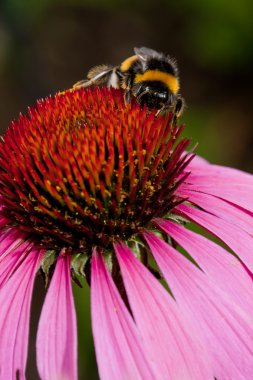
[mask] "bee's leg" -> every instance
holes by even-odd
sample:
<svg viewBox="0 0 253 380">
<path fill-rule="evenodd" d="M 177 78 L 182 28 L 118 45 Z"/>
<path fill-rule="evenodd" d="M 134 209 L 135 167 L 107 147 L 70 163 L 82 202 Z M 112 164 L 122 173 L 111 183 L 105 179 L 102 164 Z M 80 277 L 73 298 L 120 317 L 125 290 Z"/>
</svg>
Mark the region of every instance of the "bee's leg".
<svg viewBox="0 0 253 380">
<path fill-rule="evenodd" d="M 184 99 L 182 97 L 178 97 L 176 101 L 175 106 L 173 112 L 173 114 L 172 125 L 176 125 L 177 123 L 178 118 L 182 115 L 185 103 Z"/>
<path fill-rule="evenodd" d="M 124 96 L 125 104 L 129 104 L 130 103 L 132 91 L 131 90 L 132 85 L 131 81 L 131 77 L 127 78 L 127 79 L 125 83 L 125 84 L 124 88 L 125 86 Z"/>
<path fill-rule="evenodd" d="M 175 107 L 174 112 L 177 117 L 177 118 L 181 116 L 182 115 L 185 104 L 185 102 L 183 98 L 182 97 L 178 97 L 176 103 Z"/>
<path fill-rule="evenodd" d="M 94 84 L 94 82 L 91 78 L 91 80 L 83 80 L 79 81 L 73 85 L 73 89 L 86 88 Z"/>
<path fill-rule="evenodd" d="M 93 80 L 82 80 L 78 82 L 73 85 L 72 88 L 71 88 L 67 90 L 61 91 L 57 94 L 63 94 L 67 91 L 71 91 L 81 88 L 86 88 L 92 85 L 93 85 Z"/>
<path fill-rule="evenodd" d="M 73 89 L 84 88 L 91 87 L 89 86 L 95 85 L 99 86 L 104 84 L 105 85 L 107 84 L 114 73 L 114 69 L 109 66 L 101 65 L 103 66 L 99 66 L 95 67 L 89 71 L 87 75 L 87 79 L 82 80 L 78 82 L 73 85 Z M 117 73 L 116 76 L 117 78 Z"/>
<path fill-rule="evenodd" d="M 126 89 L 124 93 L 124 98 L 125 104 L 129 104 L 131 99 L 131 93 L 130 89 Z"/>
<path fill-rule="evenodd" d="M 162 108 L 157 111 L 155 116 L 157 117 L 162 115 L 166 110 L 167 109 L 168 109 L 167 105 L 164 105 Z"/>
<path fill-rule="evenodd" d="M 121 80 L 123 80 L 125 76 L 125 75 L 118 67 L 117 69 L 116 67 L 115 72 L 120 79 Z"/>
<path fill-rule="evenodd" d="M 149 90 L 147 87 L 145 90 L 140 93 L 139 94 L 137 97 L 137 102 L 140 103 L 141 103 L 141 99 L 143 95 L 147 94 L 149 91 Z"/>
</svg>

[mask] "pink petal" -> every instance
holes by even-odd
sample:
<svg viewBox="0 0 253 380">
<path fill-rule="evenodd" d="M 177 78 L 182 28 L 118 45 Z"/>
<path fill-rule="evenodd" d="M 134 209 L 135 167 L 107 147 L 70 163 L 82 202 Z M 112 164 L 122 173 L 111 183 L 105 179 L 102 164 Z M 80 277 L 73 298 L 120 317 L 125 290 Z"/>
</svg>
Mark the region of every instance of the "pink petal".
<svg viewBox="0 0 253 380">
<path fill-rule="evenodd" d="M 146 268 L 136 259 L 131 251 L 125 245 L 118 243 L 115 248 L 131 308 L 136 322 L 137 327 L 141 334 L 145 346 L 156 372 L 156 378 L 160 380 L 177 380 L 181 379 L 194 380 L 213 379 L 213 374 L 210 368 L 208 358 L 199 338 L 198 331 L 191 326 L 180 311 L 176 303 L 170 295 Z"/>
<path fill-rule="evenodd" d="M 209 351 L 209 356 L 213 361 L 214 376 L 220 380 L 246 380 L 253 379 L 253 323 L 252 312 L 249 316 L 247 311 L 235 304 L 234 299 L 217 287 L 214 282 L 199 269 L 181 254 L 155 235 L 151 233 L 146 233 L 145 237 L 156 260 L 177 301 L 179 307 L 185 316 L 187 316 L 190 323 L 198 327 L 200 334 L 206 338 L 206 346 Z"/>
<path fill-rule="evenodd" d="M 91 296 L 92 318 L 92 323 L 95 346 L 100 378 L 104 380 L 125 380 L 130 379 L 138 380 L 146 379 L 144 380 L 158 379 L 152 373 L 149 363 L 144 352 L 134 323 L 125 305 L 122 300 L 114 283 L 109 275 L 102 258 L 98 252 L 93 250 L 92 269 Z"/>
<path fill-rule="evenodd" d="M 221 219 L 212 214 L 205 212 L 189 206 L 185 204 L 182 204 L 176 207 L 176 209 L 182 215 L 198 224 L 215 235 L 229 246 L 233 250 L 249 269 L 253 273 L 253 239 L 250 235 L 239 228 L 236 225 L 229 222 Z"/>
<path fill-rule="evenodd" d="M 156 222 L 159 227 L 185 249 L 202 269 L 215 283 L 218 287 L 229 293 L 229 296 L 234 298 L 234 302 L 241 305 L 244 309 L 248 308 L 248 313 L 251 314 L 253 310 L 253 282 L 241 262 L 224 249 L 206 238 L 179 225 L 167 220 L 161 219 L 157 219 Z"/>
<path fill-rule="evenodd" d="M 187 168 L 189 167 L 190 169 L 191 172 L 192 168 L 194 168 L 205 165 L 210 165 L 208 161 L 202 157 L 197 155 L 196 155 L 190 163 L 188 167 Z"/>
<path fill-rule="evenodd" d="M 2 215 L 1 214 L 1 210 L 2 212 L 3 207 L 0 202 L 0 229 L 5 227 L 7 223 L 7 219 Z"/>
<path fill-rule="evenodd" d="M 16 229 L 10 229 L 0 234 L 0 262 L 3 260 L 6 255 L 8 255 L 9 252 L 16 249 L 21 243 L 22 245 L 22 239 L 23 235 L 18 234 Z"/>
<path fill-rule="evenodd" d="M 201 166 L 201 165 L 193 167 L 190 164 L 187 168 L 188 171 L 192 171 L 186 182 L 182 184 L 182 189 L 189 189 L 214 195 L 235 204 L 252 212 L 253 212 L 253 176 L 238 170 L 215 165 Z"/>
<path fill-rule="evenodd" d="M 77 345 L 76 316 L 71 284 L 70 269 L 70 256 L 65 256 L 61 255 L 58 259 L 54 273 L 43 306 L 38 328 L 36 349 L 37 347 L 37 363 L 40 376 L 42 380 L 73 380 L 77 379 Z"/>
<path fill-rule="evenodd" d="M 194 166 L 194 170 L 192 170 L 192 176 L 200 179 L 201 182 L 208 177 L 209 181 L 205 182 L 208 184 L 210 180 L 211 183 L 216 182 L 220 184 L 233 183 L 235 182 L 251 186 L 253 185 L 253 179 L 251 174 L 242 171 L 237 169 L 223 166 L 210 164 L 206 160 L 206 166 L 200 166 L 201 161 L 204 165 L 205 160 L 199 157 L 195 157 L 189 165 L 190 171 Z M 208 171 L 204 170 L 208 167 Z"/>
<path fill-rule="evenodd" d="M 6 233 L 2 234 L 0 238 L 0 288 L 2 287 L 20 265 L 24 259 L 29 253 L 33 246 L 29 241 L 24 241 L 18 237 L 21 234 L 17 234 L 11 230 Z"/>
<path fill-rule="evenodd" d="M 25 379 L 25 370 L 27 357 L 28 339 L 31 300 L 34 281 L 40 258 L 41 257 L 38 251 L 36 249 L 32 250 L 12 276 L 10 280 L 0 290 L 0 340 L 0 371 L 1 379 L 16 379 L 17 373 L 19 375 L 18 379 Z"/>
<path fill-rule="evenodd" d="M 177 195 L 187 199 L 191 202 L 205 210 L 223 219 L 232 223 L 241 228 L 245 231 L 253 235 L 253 220 L 252 216 L 247 213 L 243 210 L 221 199 L 211 195 L 185 189 L 177 191 Z"/>
</svg>

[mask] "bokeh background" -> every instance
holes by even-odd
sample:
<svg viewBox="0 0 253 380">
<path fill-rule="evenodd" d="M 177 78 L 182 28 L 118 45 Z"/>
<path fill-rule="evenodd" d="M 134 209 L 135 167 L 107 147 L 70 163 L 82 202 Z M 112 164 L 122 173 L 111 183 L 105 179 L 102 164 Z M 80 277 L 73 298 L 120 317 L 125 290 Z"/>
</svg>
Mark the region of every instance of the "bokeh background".
<svg viewBox="0 0 253 380">
<path fill-rule="evenodd" d="M 198 153 L 213 162 L 234 167 L 253 172 L 253 82 L 252 78 L 253 64 L 253 0 L 190 0 L 166 1 L 152 0 L 142 0 L 137 2 L 118 0 L 2 0 L 0 4 L 0 122 L 1 134 L 6 129 L 11 119 L 18 118 L 19 112 L 26 113 L 27 106 L 34 104 L 37 99 L 70 87 L 77 81 L 84 78 L 87 71 L 94 65 L 104 63 L 117 64 L 132 53 L 133 46 L 146 46 L 169 54 L 177 59 L 180 71 L 181 83 L 181 92 L 186 101 L 187 107 L 181 121 L 186 122 L 186 134 L 192 137 L 193 142 L 199 142 Z M 79 362 L 80 380 L 97 380 L 97 374 L 91 332 L 89 301 L 89 291 L 84 284 L 84 289 L 75 288 L 79 327 Z M 37 380 L 35 357 L 35 341 L 36 325 L 44 294 L 42 281 L 38 279 L 36 286 L 36 297 L 34 297 L 28 371 L 28 380 Z"/>
</svg>

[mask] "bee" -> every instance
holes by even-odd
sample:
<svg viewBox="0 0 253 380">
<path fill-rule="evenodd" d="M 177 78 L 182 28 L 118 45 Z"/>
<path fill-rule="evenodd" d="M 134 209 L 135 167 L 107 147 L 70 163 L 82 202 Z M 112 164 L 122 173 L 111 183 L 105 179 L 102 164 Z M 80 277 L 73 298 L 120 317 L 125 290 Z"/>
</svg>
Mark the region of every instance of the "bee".
<svg viewBox="0 0 253 380">
<path fill-rule="evenodd" d="M 134 55 L 127 58 L 118 66 L 104 65 L 95 66 L 87 73 L 87 79 L 77 82 L 73 87 L 73 89 L 92 86 L 100 86 L 105 85 L 108 87 L 112 87 L 123 90 L 125 102 L 128 103 L 134 98 L 142 106 L 146 105 L 149 109 L 153 109 L 157 110 L 157 115 L 169 112 L 173 112 L 176 118 L 181 115 L 184 107 L 184 101 L 179 92 L 179 78 L 177 65 L 175 60 L 169 56 L 151 49 L 144 47 L 139 48 L 134 48 Z"/>
</svg>

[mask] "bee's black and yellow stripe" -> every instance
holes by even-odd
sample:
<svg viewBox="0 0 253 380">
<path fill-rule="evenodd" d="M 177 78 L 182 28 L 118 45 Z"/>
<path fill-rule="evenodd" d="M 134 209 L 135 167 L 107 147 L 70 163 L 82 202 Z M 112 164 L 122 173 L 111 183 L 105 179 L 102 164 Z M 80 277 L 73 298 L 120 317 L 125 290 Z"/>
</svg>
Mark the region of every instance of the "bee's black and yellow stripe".
<svg viewBox="0 0 253 380">
<path fill-rule="evenodd" d="M 136 55 L 132 55 L 134 56 L 129 57 L 121 63 L 120 68 L 119 66 L 120 71 L 124 73 L 129 71 L 132 67 L 134 63 L 138 60 L 138 56 Z"/>
<path fill-rule="evenodd" d="M 178 93 L 179 89 L 179 82 L 177 78 L 173 74 L 158 70 L 159 69 L 154 69 L 152 70 L 147 70 L 142 74 L 143 73 L 138 73 L 136 74 L 134 82 L 136 83 L 149 82 L 157 81 L 163 83 L 171 92 L 172 93 L 176 95 Z"/>
</svg>

